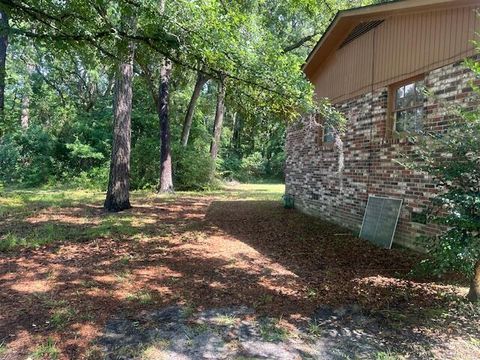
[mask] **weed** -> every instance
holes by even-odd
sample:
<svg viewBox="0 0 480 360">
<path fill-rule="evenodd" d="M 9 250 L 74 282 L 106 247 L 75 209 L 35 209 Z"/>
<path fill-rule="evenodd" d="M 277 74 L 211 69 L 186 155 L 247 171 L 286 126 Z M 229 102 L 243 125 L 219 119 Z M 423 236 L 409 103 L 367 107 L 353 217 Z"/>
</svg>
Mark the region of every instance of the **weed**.
<svg viewBox="0 0 480 360">
<path fill-rule="evenodd" d="M 4 355 L 7 351 L 7 348 L 5 343 L 3 342 L 1 342 L 0 345 L 0 356 Z"/>
<path fill-rule="evenodd" d="M 185 305 L 182 311 L 182 317 L 186 319 L 190 318 L 193 314 L 195 310 L 194 306 L 189 304 L 190 305 Z"/>
<path fill-rule="evenodd" d="M 269 304 L 270 303 L 273 301 L 273 296 L 269 294 L 262 294 L 259 298 L 255 303 L 254 306 L 256 307 Z"/>
<path fill-rule="evenodd" d="M 86 288 L 94 288 L 98 287 L 99 284 L 96 281 L 92 280 L 82 280 L 81 283 L 82 286 Z"/>
<path fill-rule="evenodd" d="M 315 299 L 318 295 L 317 290 L 312 288 L 311 289 L 307 289 L 307 298 L 311 299 Z"/>
<path fill-rule="evenodd" d="M 218 316 L 214 319 L 215 321 L 218 325 L 229 326 L 236 324 L 237 320 L 237 318 L 236 317 L 231 315 L 226 314 L 224 315 L 220 315 Z"/>
<path fill-rule="evenodd" d="M 313 335 L 311 336 L 318 337 L 322 335 L 323 330 L 322 328 L 317 322 L 313 321 L 309 323 L 307 329 L 308 334 Z"/>
<path fill-rule="evenodd" d="M 201 323 L 199 324 L 194 324 L 188 329 L 186 334 L 187 338 L 192 339 L 192 338 L 207 332 L 211 329 L 210 328 L 208 325 L 209 324 Z"/>
<path fill-rule="evenodd" d="M 97 360 L 106 358 L 104 353 L 100 347 L 96 345 L 93 345 L 86 350 L 85 355 L 85 360 Z"/>
<path fill-rule="evenodd" d="M 131 257 L 127 255 L 128 256 L 124 256 L 119 259 L 118 264 L 122 265 L 123 266 L 128 266 L 130 263 Z"/>
<path fill-rule="evenodd" d="M 33 351 L 32 356 L 35 359 L 47 359 L 54 360 L 59 358 L 60 352 L 58 348 L 56 346 L 55 342 L 52 338 L 48 338 L 46 342 L 41 344 Z"/>
<path fill-rule="evenodd" d="M 279 325 L 280 320 L 267 319 L 260 322 L 260 334 L 265 341 L 274 342 L 278 342 L 286 340 L 289 334 L 288 330 L 280 326 Z"/>
<path fill-rule="evenodd" d="M 153 303 L 153 297 L 151 293 L 147 291 L 143 290 L 132 294 L 127 294 L 126 299 L 128 301 L 134 302 L 138 302 L 141 304 L 145 305 Z"/>
<path fill-rule="evenodd" d="M 375 360 L 397 360 L 401 358 L 397 355 L 389 351 L 385 352 L 383 351 L 379 351 L 381 352 L 377 352 L 374 357 Z"/>
<path fill-rule="evenodd" d="M 115 276 L 119 282 L 123 282 L 127 280 L 131 277 L 131 272 L 128 270 L 123 270 L 119 272 L 117 272 L 116 271 Z"/>
<path fill-rule="evenodd" d="M 56 329 L 61 329 L 65 328 L 68 323 L 74 318 L 77 313 L 73 308 L 69 307 L 62 307 L 64 308 L 59 308 L 54 310 L 53 313 L 50 318 L 49 322 L 52 327 Z"/>
<path fill-rule="evenodd" d="M 470 337 L 469 342 L 474 346 L 480 348 L 480 339 L 476 338 Z"/>
</svg>

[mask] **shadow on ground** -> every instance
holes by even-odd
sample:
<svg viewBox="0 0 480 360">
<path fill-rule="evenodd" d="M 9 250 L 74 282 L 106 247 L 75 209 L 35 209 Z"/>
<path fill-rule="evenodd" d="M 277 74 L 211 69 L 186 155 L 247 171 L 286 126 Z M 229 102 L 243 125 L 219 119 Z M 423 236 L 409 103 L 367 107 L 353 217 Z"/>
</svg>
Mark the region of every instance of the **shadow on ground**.
<svg viewBox="0 0 480 360">
<path fill-rule="evenodd" d="M 0 343 L 7 344 L 4 352 L 7 359 L 23 358 L 33 353 L 43 357 L 56 349 L 63 358 L 97 357 L 103 351 L 119 356 L 114 338 L 121 342 L 138 327 L 135 344 L 129 358 L 139 356 L 138 348 L 151 347 L 192 357 L 189 346 L 200 351 L 214 351 L 210 346 L 231 346 L 224 352 L 230 356 L 245 356 L 239 327 L 244 320 L 254 329 L 251 341 L 264 341 L 297 352 L 290 343 L 299 339 L 315 351 L 328 352 L 329 356 L 372 356 L 377 353 L 395 351 L 417 357 L 460 355 L 467 358 L 478 353 L 478 344 L 469 339 L 478 339 L 478 311 L 457 300 L 453 287 L 426 280 L 420 281 L 409 278 L 407 274 L 420 257 L 407 251 L 379 249 L 350 235 L 345 229 L 281 207 L 277 201 L 227 201 L 214 197 L 180 197 L 175 199 L 147 198 L 129 211 L 114 215 L 104 213 L 97 203 L 58 207 L 40 207 L 34 212 L 3 214 L 0 234 L 30 240 L 51 236 L 49 243 L 38 248 L 14 251 L 0 256 Z M 155 315 L 173 307 L 179 313 L 192 313 L 175 320 L 183 336 L 168 333 L 168 323 Z M 235 317 L 235 327 L 231 328 L 196 322 L 206 314 L 216 315 L 218 311 L 224 318 Z M 459 338 L 464 349 L 452 349 L 449 343 Z M 274 324 L 267 332 L 260 319 Z M 249 309 L 245 314 L 229 315 L 239 309 Z M 281 338 L 269 338 L 269 332 L 283 334 Z"/>
</svg>

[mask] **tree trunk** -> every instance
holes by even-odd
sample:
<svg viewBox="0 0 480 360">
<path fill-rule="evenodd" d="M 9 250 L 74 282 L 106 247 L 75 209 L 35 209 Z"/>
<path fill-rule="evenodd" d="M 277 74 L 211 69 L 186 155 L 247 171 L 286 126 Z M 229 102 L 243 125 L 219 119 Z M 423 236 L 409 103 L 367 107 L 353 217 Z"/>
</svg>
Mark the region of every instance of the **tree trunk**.
<svg viewBox="0 0 480 360">
<path fill-rule="evenodd" d="M 199 71 L 196 82 L 192 96 L 189 103 L 186 115 L 183 126 L 181 138 L 181 142 L 183 147 L 187 146 L 188 141 L 193 119 L 194 110 L 199 96 L 203 87 L 206 83 L 208 81 L 208 77 Z"/>
<path fill-rule="evenodd" d="M 160 71 L 160 79 L 158 101 L 158 113 L 160 125 L 160 139 L 161 143 L 160 152 L 160 178 L 158 188 L 158 193 L 173 192 L 172 165 L 170 142 L 169 106 L 169 85 L 172 68 L 172 62 L 168 59 L 164 59 Z"/>
<path fill-rule="evenodd" d="M 475 265 L 473 278 L 472 278 L 469 292 L 467 296 L 470 301 L 475 302 L 480 301 L 480 260 L 478 260 Z"/>
<path fill-rule="evenodd" d="M 21 127 L 24 131 L 28 129 L 30 124 L 29 122 L 30 118 L 30 106 L 31 84 L 32 74 L 34 70 L 34 65 L 30 64 L 27 64 L 27 75 L 24 88 L 23 90 L 23 94 L 21 106 L 21 116 L 20 120 L 21 124 Z"/>
<path fill-rule="evenodd" d="M 131 122 L 132 100 L 133 66 L 133 60 L 134 54 L 133 45 L 131 45 L 129 51 L 126 61 L 120 64 L 116 76 L 114 99 L 113 110 L 114 108 L 114 130 L 110 168 L 109 181 L 106 199 L 104 205 L 105 209 L 112 212 L 116 212 L 131 208 L 129 200 L 130 150 L 131 152 Z"/>
<path fill-rule="evenodd" d="M 231 147 L 237 151 L 239 150 L 240 144 L 240 136 L 242 125 L 242 121 L 241 116 L 237 113 L 234 114 L 233 131 L 231 143 Z"/>
<path fill-rule="evenodd" d="M 9 27 L 8 16 L 4 11 L 0 11 L 0 117 L 4 117 L 4 110 L 5 102 L 4 97 L 5 89 L 6 67 L 6 60 L 8 41 L 8 33 Z"/>
<path fill-rule="evenodd" d="M 213 134 L 213 138 L 211 143 L 210 154 L 212 159 L 214 160 L 217 158 L 220 141 L 221 137 L 223 122 L 225 107 L 225 94 L 226 90 L 224 78 L 222 77 L 219 81 L 219 85 L 218 91 L 216 111 L 214 123 Z"/>
<path fill-rule="evenodd" d="M 23 95 L 22 99 L 21 108 L 21 127 L 24 131 L 28 129 L 29 127 L 29 115 L 30 97 L 27 90 L 27 92 Z"/>
</svg>

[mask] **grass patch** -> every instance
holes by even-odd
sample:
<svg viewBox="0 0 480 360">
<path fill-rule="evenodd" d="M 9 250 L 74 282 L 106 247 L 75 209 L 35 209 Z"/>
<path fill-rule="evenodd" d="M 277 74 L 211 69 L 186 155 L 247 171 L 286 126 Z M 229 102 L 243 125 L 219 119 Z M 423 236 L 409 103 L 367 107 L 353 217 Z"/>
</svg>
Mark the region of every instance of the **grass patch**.
<svg viewBox="0 0 480 360">
<path fill-rule="evenodd" d="M 397 360 L 401 359 L 401 357 L 389 351 L 385 352 L 384 351 L 380 351 L 375 354 L 374 357 L 375 360 Z"/>
<path fill-rule="evenodd" d="M 55 341 L 51 338 L 48 338 L 46 342 L 41 344 L 35 349 L 31 355 L 32 355 L 33 359 L 46 359 L 55 360 L 59 358 L 60 352 L 56 345 Z"/>
<path fill-rule="evenodd" d="M 95 345 L 93 345 L 86 350 L 85 355 L 85 360 L 92 360 L 105 359 L 105 355 L 103 351 L 99 346 Z"/>
<path fill-rule="evenodd" d="M 316 322 L 315 321 L 311 321 L 308 325 L 307 330 L 308 334 L 314 337 L 319 337 L 322 335 L 323 331 L 322 327 Z"/>
<path fill-rule="evenodd" d="M 141 228 L 134 226 L 136 220 L 133 216 L 109 215 L 110 216 L 103 217 L 101 223 L 98 225 L 87 228 L 84 232 L 84 236 L 85 236 L 87 240 L 98 238 L 117 237 L 121 237 L 126 236 L 128 237 L 136 235 L 142 232 Z"/>
<path fill-rule="evenodd" d="M 52 314 L 49 321 L 50 325 L 57 330 L 64 329 L 68 324 L 77 314 L 77 313 L 73 308 L 66 306 L 68 307 L 63 307 L 55 309 Z"/>
<path fill-rule="evenodd" d="M 279 342 L 283 341 L 287 339 L 289 335 L 289 331 L 279 325 L 279 320 L 269 319 L 265 319 L 260 322 L 260 334 L 262 338 L 266 341 L 273 342 Z"/>
<path fill-rule="evenodd" d="M 10 232 L 0 238 L 0 252 L 7 252 L 12 251 L 18 248 L 37 248 L 55 242 L 61 242 L 74 238 L 79 235 L 77 230 L 66 225 L 48 223 L 35 227 L 27 228 L 27 232 L 25 232 L 25 228 L 19 228 L 17 232 Z"/>
<path fill-rule="evenodd" d="M 191 339 L 195 337 L 205 333 L 211 330 L 207 323 L 201 323 L 199 324 L 192 324 L 192 325 L 188 330 L 186 336 L 187 334 L 187 338 Z"/>
<path fill-rule="evenodd" d="M 154 301 L 152 293 L 148 291 L 143 290 L 135 293 L 129 294 L 124 298 L 128 301 L 133 302 L 137 302 L 143 305 L 147 305 L 153 303 Z"/>
<path fill-rule="evenodd" d="M 7 348 L 5 343 L 3 342 L 1 342 L 0 345 L 0 356 L 4 355 L 7 351 Z"/>
<path fill-rule="evenodd" d="M 254 307 L 258 307 L 267 305 L 273 302 L 273 296 L 269 294 L 262 294 L 254 304 Z"/>
<path fill-rule="evenodd" d="M 71 225 L 63 223 L 47 223 L 40 225 L 27 224 L 22 222 L 28 217 L 43 209 L 51 210 L 55 208 L 76 207 L 94 204 L 100 206 L 104 199 L 104 193 L 82 190 L 60 189 L 55 190 L 35 189 L 17 190 L 0 190 L 0 223 L 5 219 L 4 223 L 9 225 L 0 234 L 0 252 L 9 252 L 21 248 L 37 248 L 55 242 L 84 242 L 100 238 L 129 239 L 143 240 L 155 236 L 167 237 L 171 234 L 170 228 L 159 230 L 154 218 L 136 216 L 129 214 L 120 214 L 100 216 L 100 223 L 79 228 L 78 225 Z M 167 207 L 169 202 L 174 201 L 178 198 L 188 196 L 200 197 L 207 196 L 217 196 L 223 199 L 232 200 L 271 200 L 280 201 L 284 191 L 284 184 L 240 184 L 232 186 L 228 186 L 218 190 L 202 192 L 179 192 L 173 195 L 159 198 Z M 136 191 L 131 193 L 132 200 L 148 204 L 159 200 L 157 195 L 143 191 Z M 187 243 L 205 240 L 205 234 L 195 229 L 191 229 L 183 235 L 181 240 Z M 83 216 L 89 224 L 91 213 L 87 207 Z"/>
<path fill-rule="evenodd" d="M 188 304 L 184 306 L 182 310 L 182 317 L 185 319 L 187 319 L 194 315 L 195 310 L 195 308 L 193 305 L 189 304 Z"/>
<path fill-rule="evenodd" d="M 164 357 L 164 351 L 170 346 L 171 342 L 168 340 L 164 339 L 160 339 L 160 340 L 155 341 L 155 343 L 148 346 L 143 352 L 141 356 L 141 360 L 152 360 L 163 359 Z"/>
<path fill-rule="evenodd" d="M 131 274 L 132 273 L 128 270 L 123 270 L 115 273 L 115 276 L 118 282 L 125 282 L 129 280 L 130 280 Z"/>
</svg>

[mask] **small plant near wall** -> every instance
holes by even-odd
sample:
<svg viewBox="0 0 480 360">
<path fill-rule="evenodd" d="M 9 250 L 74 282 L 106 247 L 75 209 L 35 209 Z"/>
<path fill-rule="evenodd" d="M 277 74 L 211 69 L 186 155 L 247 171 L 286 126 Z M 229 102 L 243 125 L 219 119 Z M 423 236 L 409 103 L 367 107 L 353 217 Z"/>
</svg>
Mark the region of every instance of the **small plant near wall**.
<svg viewBox="0 0 480 360">
<path fill-rule="evenodd" d="M 429 219 L 438 224 L 442 225 L 443 232 L 435 239 L 431 239 L 427 244 L 430 257 L 421 264 L 424 269 L 439 275 L 451 271 L 459 271 L 472 279 L 468 298 L 472 301 L 480 301 L 480 147 L 479 143 L 480 135 L 480 109 L 458 110 L 456 121 L 444 133 L 428 134 L 412 139 L 416 146 L 412 154 L 405 154 L 403 163 L 407 168 L 425 173 L 431 176 L 437 184 L 438 194 L 432 199 L 432 207 L 433 211 Z M 465 63 L 480 79 L 480 65 L 478 61 L 469 60 Z M 479 88 L 472 84 L 476 92 L 475 96 L 480 98 Z"/>
</svg>

